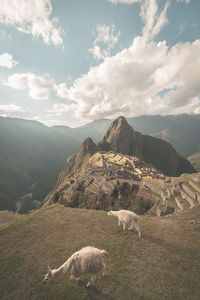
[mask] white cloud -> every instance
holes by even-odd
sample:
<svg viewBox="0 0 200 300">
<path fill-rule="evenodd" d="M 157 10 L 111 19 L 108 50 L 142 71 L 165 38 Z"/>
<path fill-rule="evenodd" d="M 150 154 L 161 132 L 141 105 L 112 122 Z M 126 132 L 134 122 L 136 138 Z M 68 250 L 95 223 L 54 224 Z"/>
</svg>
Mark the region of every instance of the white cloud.
<svg viewBox="0 0 200 300">
<path fill-rule="evenodd" d="M 115 117 L 120 114 L 128 116 L 136 116 L 144 114 L 162 114 L 193 113 L 198 111 L 199 103 L 198 96 L 200 92 L 199 80 L 200 74 L 200 40 L 190 43 L 182 43 L 174 45 L 171 49 L 167 46 L 165 41 L 159 42 L 154 42 L 153 39 L 168 21 L 166 15 L 169 5 L 169 1 L 166 2 L 164 7 L 159 14 L 156 0 L 146 0 L 141 2 L 141 16 L 144 23 L 143 35 L 135 38 L 131 47 L 122 51 L 116 55 L 111 57 L 106 57 L 104 62 L 98 66 L 90 69 L 88 73 L 77 79 L 68 91 L 69 99 L 77 101 L 79 105 L 77 106 L 76 115 L 81 118 L 90 119 L 106 117 Z M 163 97 L 158 96 L 160 91 L 169 90 Z M 96 47 L 95 51 L 98 54 L 100 50 Z"/>
<path fill-rule="evenodd" d="M 0 105 L 0 116 L 7 117 L 25 117 L 26 113 L 26 112 L 22 107 L 17 105 L 13 103 L 9 104 Z"/>
<path fill-rule="evenodd" d="M 5 30 L 1 29 L 0 30 L 0 39 L 3 40 L 11 40 L 11 35 L 6 32 Z"/>
<path fill-rule="evenodd" d="M 177 0 L 177 2 L 183 2 L 187 4 L 192 0 Z"/>
<path fill-rule="evenodd" d="M 7 80 L 2 80 L 3 84 L 17 90 L 26 90 L 28 91 L 31 98 L 35 99 L 44 100 L 48 100 L 51 92 L 56 92 L 57 96 L 64 99 L 69 99 L 68 93 L 69 91 L 65 83 L 62 83 L 57 85 L 54 80 L 47 75 L 37 76 L 33 73 L 14 73 L 7 78 Z"/>
<path fill-rule="evenodd" d="M 68 89 L 65 83 L 63 83 L 58 85 L 55 87 L 55 88 L 57 92 L 57 95 L 61 98 L 68 99 L 69 95 L 68 97 Z"/>
<path fill-rule="evenodd" d="M 18 90 L 28 90 L 29 92 L 30 97 L 34 99 L 42 99 L 46 100 L 49 98 L 49 94 L 52 89 L 55 89 L 55 85 L 54 80 L 47 78 L 46 78 L 39 76 L 34 75 L 36 74 L 30 73 L 14 73 L 14 74 L 8 77 L 6 82 L 4 80 L 4 84 Z"/>
<path fill-rule="evenodd" d="M 143 31 L 143 37 L 147 39 L 151 39 L 155 37 L 161 30 L 168 21 L 166 14 L 169 6 L 170 1 L 166 1 L 165 5 L 163 9 L 159 15 L 158 11 L 158 7 L 157 2 L 156 0 L 107 0 L 115 4 L 119 3 L 128 4 L 139 3 L 141 8 L 141 14 L 140 14 L 144 24 Z M 180 0 L 183 1 L 189 1 L 187 0 Z"/>
<path fill-rule="evenodd" d="M 4 53 L 0 55 L 0 67 L 12 68 L 18 64 L 18 62 L 14 60 L 11 54 L 7 53 Z"/>
<path fill-rule="evenodd" d="M 157 1 L 155 0 L 145 0 L 141 6 L 141 16 L 144 23 L 145 24 L 143 30 L 143 36 L 147 39 L 151 39 L 155 37 L 161 30 L 168 21 L 166 16 L 167 10 L 169 6 L 169 1 L 166 2 L 164 8 L 161 12 L 162 13 L 158 14 L 158 8 Z"/>
<path fill-rule="evenodd" d="M 117 43 L 120 35 L 120 32 L 115 33 L 115 27 L 113 23 L 112 26 L 101 25 L 97 25 L 96 30 L 96 32 L 97 36 L 94 42 L 93 46 L 94 47 L 89 49 L 89 52 L 91 52 L 94 58 L 98 60 L 101 59 L 105 59 L 105 57 L 110 56 L 111 52 L 111 51 Z"/>
<path fill-rule="evenodd" d="M 114 117 L 120 114 L 128 116 L 137 116 L 143 114 L 174 114 L 183 112 L 188 113 L 195 112 L 199 106 L 198 96 L 200 92 L 199 77 L 200 79 L 200 40 L 190 43 L 182 43 L 174 45 L 170 50 L 165 41 L 161 42 L 146 41 L 144 37 L 135 38 L 131 47 L 122 51 L 115 56 L 106 58 L 104 62 L 98 66 L 90 69 L 88 73 L 76 80 L 68 92 L 69 98 L 78 102 L 76 113 L 79 117 L 90 119 L 106 117 Z M 162 98 L 156 94 L 164 89 L 172 89 Z"/>
<path fill-rule="evenodd" d="M 46 112 L 50 113 L 55 116 L 59 116 L 64 113 L 73 111 L 73 110 L 77 108 L 77 104 L 71 103 L 67 104 L 63 103 L 56 103 L 58 104 L 54 104 L 52 109 L 51 109 Z"/>
<path fill-rule="evenodd" d="M 141 2 L 141 0 L 107 0 L 110 2 L 116 4 L 120 3 L 123 4 L 131 4 L 139 2 Z"/>
<path fill-rule="evenodd" d="M 5 25 L 10 25 L 14 26 L 18 30 L 28 34 L 32 34 L 34 38 L 42 37 L 46 44 L 52 44 L 58 46 L 63 44 L 62 34 L 63 30 L 57 24 L 58 19 L 54 18 L 50 18 L 52 10 L 51 0 L 1 0 L 0 19 L 0 23 L 3 23 Z"/>
</svg>

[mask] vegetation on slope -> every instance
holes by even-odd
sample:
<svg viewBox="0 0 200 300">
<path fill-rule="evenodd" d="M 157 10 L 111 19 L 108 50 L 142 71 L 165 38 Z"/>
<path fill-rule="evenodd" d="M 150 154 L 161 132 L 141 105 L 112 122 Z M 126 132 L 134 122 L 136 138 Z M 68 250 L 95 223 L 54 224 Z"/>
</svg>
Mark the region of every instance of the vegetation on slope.
<svg viewBox="0 0 200 300">
<path fill-rule="evenodd" d="M 200 172 L 200 152 L 196 153 L 195 154 L 188 157 L 188 159 L 193 166 L 197 171 L 198 172 Z"/>
<path fill-rule="evenodd" d="M 136 232 L 123 232 L 121 227 L 118 227 L 116 219 L 108 216 L 102 211 L 85 210 L 68 208 L 59 205 L 55 205 L 48 208 L 38 210 L 13 223 L 0 227 L 0 295 L 1 300 L 10 299 L 20 300 L 25 299 L 65 299 L 69 300 L 106 299 L 112 300 L 143 299 L 158 299 L 195 300 L 199 299 L 200 290 L 199 273 L 200 269 L 199 256 L 200 239 L 199 241 L 200 224 L 190 224 L 190 219 L 199 219 L 200 209 L 199 205 L 189 211 L 161 219 L 160 218 L 143 216 L 141 225 L 142 237 L 138 238 Z M 109 252 L 107 275 L 95 283 L 89 288 L 85 288 L 88 276 L 82 278 L 79 283 L 69 280 L 68 275 L 61 275 L 44 285 L 42 283 L 43 276 L 47 273 L 47 266 L 58 267 L 74 252 L 87 245 L 103 248 Z"/>
<path fill-rule="evenodd" d="M 16 210 L 16 201 L 25 193 L 30 193 L 29 189 L 32 185 L 41 180 L 45 181 L 43 192 L 38 194 L 37 183 L 31 192 L 37 191 L 34 200 L 43 200 L 45 194 L 55 183 L 56 179 L 54 176 L 60 166 L 65 160 L 70 155 L 77 150 L 79 143 L 71 138 L 61 134 L 49 128 L 38 122 L 17 119 L 5 118 L 0 117 L 0 138 L 1 142 L 0 153 L 0 210 L 5 209 Z"/>
</svg>

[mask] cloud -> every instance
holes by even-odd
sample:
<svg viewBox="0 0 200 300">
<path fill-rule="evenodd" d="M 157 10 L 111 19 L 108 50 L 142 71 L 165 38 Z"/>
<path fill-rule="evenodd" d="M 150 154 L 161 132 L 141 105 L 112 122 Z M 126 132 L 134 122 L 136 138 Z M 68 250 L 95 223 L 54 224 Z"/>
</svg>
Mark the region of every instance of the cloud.
<svg viewBox="0 0 200 300">
<path fill-rule="evenodd" d="M 177 2 L 183 2 L 187 4 L 192 0 L 177 0 Z"/>
<path fill-rule="evenodd" d="M 76 80 L 73 85 L 68 91 L 69 99 L 79 102 L 76 111 L 76 116 L 89 120 L 105 117 L 115 117 L 122 114 L 129 116 L 138 116 L 144 114 L 166 114 L 193 113 L 198 111 L 199 103 L 198 96 L 200 92 L 200 87 L 198 83 L 200 75 L 200 40 L 192 42 L 175 44 L 171 49 L 167 46 L 165 41 L 159 42 L 154 42 L 153 40 L 167 22 L 167 10 L 169 6 L 168 0 L 162 10 L 158 13 L 158 6 L 156 0 L 146 0 L 144 1 L 138 1 L 141 5 L 141 16 L 144 24 L 143 31 L 143 35 L 135 38 L 131 47 L 122 51 L 116 55 L 111 57 L 106 57 L 103 63 L 98 66 L 90 68 L 89 72 Z M 159 93 L 164 95 L 159 97 Z M 162 93 L 163 90 L 168 92 Z M 112 1 L 116 3 L 120 1 Z"/>
<path fill-rule="evenodd" d="M 47 126 L 64 125 L 69 126 L 74 126 L 73 112 L 77 107 L 78 106 L 72 103 L 70 104 L 60 103 L 56 103 L 58 104 L 54 104 L 52 108 L 45 111 L 45 114 L 36 116 L 35 115 L 34 120 L 38 121 L 46 125 Z M 82 122 L 79 120 L 78 119 L 79 127 L 87 122 Z"/>
<path fill-rule="evenodd" d="M 3 40 L 11 40 L 11 35 L 6 32 L 5 30 L 1 29 L 0 30 L 0 39 Z"/>
<path fill-rule="evenodd" d="M 107 0 L 110 2 L 116 4 L 120 3 L 123 4 L 131 4 L 139 2 L 141 2 L 141 0 Z"/>
<path fill-rule="evenodd" d="M 155 37 L 161 30 L 168 21 L 166 14 L 169 6 L 169 1 L 166 1 L 165 5 L 163 9 L 159 15 L 158 11 L 158 7 L 157 2 L 156 0 L 107 0 L 115 4 L 119 3 L 128 4 L 139 3 L 141 8 L 141 13 L 140 13 L 142 20 L 144 24 L 143 31 L 143 37 L 147 39 L 151 39 Z"/>
<path fill-rule="evenodd" d="M 27 113 L 26 112 L 21 106 L 15 105 L 17 104 L 11 103 L 13 104 L 1 105 L 0 106 L 0 116 L 7 117 L 25 117 Z"/>
<path fill-rule="evenodd" d="M 52 114 L 53 115 L 59 116 L 64 113 L 73 111 L 73 110 L 77 108 L 77 104 L 71 103 L 67 104 L 63 103 L 56 103 L 58 104 L 54 104 L 52 109 L 48 110 L 47 112 Z"/>
<path fill-rule="evenodd" d="M 120 114 L 128 116 L 136 116 L 144 114 L 174 114 L 182 112 L 191 113 L 198 109 L 199 103 L 198 96 L 200 92 L 199 80 L 200 76 L 200 39 L 192 42 L 175 44 L 171 49 L 167 46 L 165 41 L 161 42 L 148 41 L 143 37 L 137 37 L 130 48 L 126 49 L 114 56 L 106 58 L 104 62 L 96 67 L 92 67 L 88 73 L 77 79 L 69 90 L 68 93 L 70 99 L 78 102 L 76 113 L 79 118 L 92 119 L 106 117 L 115 117 Z M 169 92 L 165 94 L 162 98 L 157 95 L 164 89 L 169 89 Z"/>
<path fill-rule="evenodd" d="M 57 85 L 55 88 L 57 92 L 57 94 L 60 98 L 67 99 L 69 98 L 68 93 L 68 89 L 65 83 L 60 83 L 62 84 Z"/>
<path fill-rule="evenodd" d="M 0 67 L 3 67 L 10 68 L 10 69 L 14 67 L 18 64 L 18 62 L 14 60 L 11 54 L 7 53 L 4 53 L 0 55 Z"/>
<path fill-rule="evenodd" d="M 30 97 L 34 99 L 41 99 L 46 100 L 49 98 L 49 94 L 52 89 L 55 89 L 56 84 L 55 86 L 54 80 L 40 76 L 36 76 L 35 74 L 31 73 L 14 73 L 14 74 L 8 77 L 6 82 L 4 80 L 4 84 L 14 89 L 21 90 L 28 90 L 29 92 Z"/>
<path fill-rule="evenodd" d="M 141 6 L 141 16 L 144 23 L 145 24 L 143 30 L 143 37 L 147 39 L 151 39 L 155 37 L 161 30 L 168 21 L 166 16 L 167 10 L 169 6 L 169 1 L 166 2 L 164 8 L 161 12 L 162 13 L 158 14 L 158 6 L 156 0 L 145 0 Z"/>
<path fill-rule="evenodd" d="M 9 76 L 8 76 L 7 80 L 2 80 L 3 84 L 17 90 L 26 90 L 29 92 L 29 96 L 34 99 L 43 100 L 48 100 L 49 98 L 50 93 L 53 92 L 60 98 L 65 99 L 69 99 L 69 95 L 68 94 L 69 90 L 66 85 L 65 83 L 57 84 L 56 84 L 54 79 L 50 78 L 48 75 L 44 75 L 38 76 L 33 73 L 15 73 Z"/>
<path fill-rule="evenodd" d="M 61 27 L 57 26 L 57 18 L 50 18 L 52 10 L 51 0 L 13 0 L 9 1 L 5 0 L 1 0 L 0 19 L 0 23 L 7 25 L 12 25 L 18 30 L 25 33 L 30 34 L 35 38 L 42 37 L 46 44 L 52 44 L 56 46 L 62 45 L 63 43 L 62 35 L 63 31 Z"/>
<path fill-rule="evenodd" d="M 120 32 L 115 33 L 115 27 L 113 23 L 111 26 L 101 25 L 97 25 L 96 30 L 97 37 L 96 38 L 94 42 L 93 47 L 88 50 L 91 54 L 92 52 L 93 57 L 98 60 L 103 59 L 105 59 L 105 57 L 110 56 L 111 52 L 111 51 L 117 43 L 120 35 Z"/>
</svg>

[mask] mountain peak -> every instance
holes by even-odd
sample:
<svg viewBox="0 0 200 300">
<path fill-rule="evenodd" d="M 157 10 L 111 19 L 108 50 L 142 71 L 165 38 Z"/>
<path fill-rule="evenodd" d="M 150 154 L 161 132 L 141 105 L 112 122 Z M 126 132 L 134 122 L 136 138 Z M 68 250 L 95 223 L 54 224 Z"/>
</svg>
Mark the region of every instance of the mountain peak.
<svg viewBox="0 0 200 300">
<path fill-rule="evenodd" d="M 85 159 L 87 160 L 87 156 L 89 155 L 93 155 L 97 150 L 97 146 L 96 145 L 90 137 L 89 137 L 87 138 L 86 138 L 79 149 L 79 150 L 76 155 L 74 165 L 74 171 L 80 170 L 81 168 L 84 163 Z"/>
<path fill-rule="evenodd" d="M 124 128 L 126 129 L 129 125 L 130 126 L 127 121 L 123 116 L 120 116 L 112 122 L 107 132 L 110 130 L 113 130 L 115 128 L 118 130 L 120 130 Z"/>
<path fill-rule="evenodd" d="M 134 134 L 134 130 L 133 129 L 128 123 L 126 119 L 122 116 L 119 117 L 113 121 L 102 140 L 98 145 L 99 147 L 103 149 L 108 145 L 114 151 L 128 154 L 132 152 L 132 149 L 128 149 L 131 147 L 129 147 L 130 143 L 129 142 L 132 138 Z"/>
<path fill-rule="evenodd" d="M 81 150 L 82 152 L 89 153 L 93 154 L 96 150 L 96 145 L 90 137 L 89 137 L 85 139 L 82 144 L 79 151 Z"/>
<path fill-rule="evenodd" d="M 186 172 L 190 173 L 195 172 L 194 168 L 191 165 L 187 160 L 179 156 L 178 154 L 172 146 L 166 142 L 160 139 L 145 135 L 135 131 L 128 123 L 124 117 L 120 116 L 115 120 L 111 124 L 104 137 L 97 145 L 98 149 L 106 151 L 111 150 L 115 152 L 121 153 L 129 155 L 135 156 L 147 162 L 151 163 L 158 169 L 159 169 L 167 175 L 176 176 Z"/>
</svg>

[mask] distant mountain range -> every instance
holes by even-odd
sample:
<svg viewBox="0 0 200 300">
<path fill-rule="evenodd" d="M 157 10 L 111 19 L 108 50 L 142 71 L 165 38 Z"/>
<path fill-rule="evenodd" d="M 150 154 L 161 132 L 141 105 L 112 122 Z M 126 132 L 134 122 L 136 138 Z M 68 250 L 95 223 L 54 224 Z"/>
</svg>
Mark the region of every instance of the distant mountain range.
<svg viewBox="0 0 200 300">
<path fill-rule="evenodd" d="M 139 131 L 140 133 L 149 135 L 160 138 L 171 144 L 181 156 L 187 157 L 199 151 L 200 151 L 200 141 L 199 137 L 200 125 L 200 115 L 191 115 L 183 114 L 181 115 L 172 115 L 162 116 L 158 115 L 152 116 L 144 116 L 129 118 L 127 118 L 128 123 L 133 127 L 135 131 Z M 99 119 L 101 120 L 96 120 L 83 126 L 76 128 L 72 128 L 64 126 L 54 126 L 53 128 L 58 131 L 80 141 L 80 139 L 84 140 L 85 138 L 90 137 L 96 142 L 100 140 L 113 120 L 105 119 Z"/>
<path fill-rule="evenodd" d="M 85 138 L 90 137 L 96 142 L 101 140 L 112 121 L 108 119 L 97 120 L 77 128 L 73 128 L 62 126 L 47 127 L 39 122 L 9 118 L 4 118 L 0 117 L 0 210 L 5 209 L 16 210 L 16 203 L 21 212 L 25 212 L 30 209 L 34 209 L 39 205 L 46 195 L 53 187 L 64 161 L 72 154 L 76 152 Z M 175 149 L 184 157 L 192 155 L 200 151 L 199 129 L 200 129 L 200 115 L 180 115 L 178 116 L 144 116 L 127 119 L 129 124 L 133 127 L 135 131 L 150 135 L 160 138 L 172 144 Z"/>
</svg>

